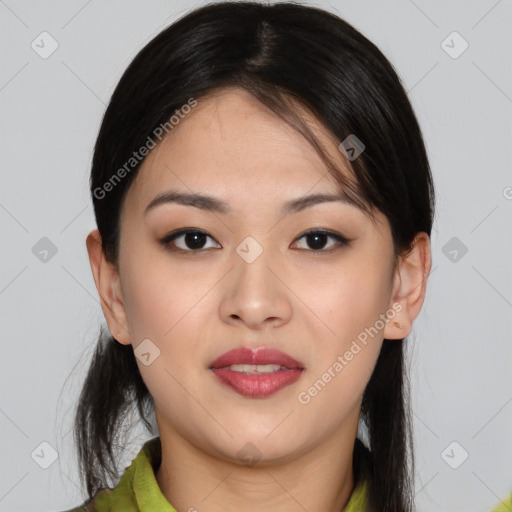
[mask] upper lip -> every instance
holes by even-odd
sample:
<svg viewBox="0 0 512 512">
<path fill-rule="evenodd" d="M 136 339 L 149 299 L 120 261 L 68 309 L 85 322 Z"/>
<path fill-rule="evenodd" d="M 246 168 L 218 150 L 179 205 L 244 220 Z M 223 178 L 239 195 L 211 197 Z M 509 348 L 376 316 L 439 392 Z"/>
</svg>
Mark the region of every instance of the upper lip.
<svg viewBox="0 0 512 512">
<path fill-rule="evenodd" d="M 257 365 L 276 364 L 291 369 L 297 368 L 304 369 L 304 365 L 290 356 L 277 349 L 271 348 L 267 348 L 251 349 L 243 347 L 231 350 L 221 355 L 210 364 L 209 368 L 221 368 L 236 364 L 246 364 Z"/>
</svg>

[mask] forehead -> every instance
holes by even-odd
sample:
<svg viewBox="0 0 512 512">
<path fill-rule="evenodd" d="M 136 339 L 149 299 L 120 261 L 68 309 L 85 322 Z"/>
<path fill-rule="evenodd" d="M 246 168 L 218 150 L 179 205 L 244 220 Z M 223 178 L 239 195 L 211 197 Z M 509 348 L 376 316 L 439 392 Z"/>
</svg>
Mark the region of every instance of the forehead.
<svg viewBox="0 0 512 512">
<path fill-rule="evenodd" d="M 311 192 L 339 191 L 339 185 L 330 174 L 323 159 L 305 137 L 247 91 L 239 88 L 229 88 L 216 91 L 198 99 L 198 104 L 188 114 L 181 117 L 178 123 L 170 132 L 145 158 L 128 193 L 126 201 L 134 209 L 143 208 L 151 197 L 166 188 L 179 188 L 189 192 L 206 189 L 219 195 L 234 194 L 235 198 L 248 191 L 261 192 L 265 190 L 270 194 L 287 193 L 297 195 Z M 352 172 L 338 149 L 335 137 L 313 116 L 298 104 L 299 113 L 331 159 L 346 176 L 351 176 Z"/>
</svg>

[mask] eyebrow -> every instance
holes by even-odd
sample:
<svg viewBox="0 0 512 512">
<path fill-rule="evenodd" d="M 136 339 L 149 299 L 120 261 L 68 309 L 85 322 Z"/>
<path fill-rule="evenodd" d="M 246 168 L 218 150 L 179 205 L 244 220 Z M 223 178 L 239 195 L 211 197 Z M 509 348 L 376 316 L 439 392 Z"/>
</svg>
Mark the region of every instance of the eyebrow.
<svg viewBox="0 0 512 512">
<path fill-rule="evenodd" d="M 204 210 L 208 210 L 217 213 L 226 214 L 232 211 L 231 207 L 226 203 L 214 197 L 197 193 L 187 193 L 171 190 L 160 194 L 150 201 L 144 211 L 144 216 L 150 211 L 161 205 L 169 203 L 175 203 L 187 206 L 192 206 Z M 337 194 L 330 194 L 322 193 L 302 197 L 288 201 L 281 207 L 281 214 L 285 215 L 298 212 L 318 204 L 329 202 L 339 202 L 351 205 L 354 203 L 343 193 Z"/>
</svg>

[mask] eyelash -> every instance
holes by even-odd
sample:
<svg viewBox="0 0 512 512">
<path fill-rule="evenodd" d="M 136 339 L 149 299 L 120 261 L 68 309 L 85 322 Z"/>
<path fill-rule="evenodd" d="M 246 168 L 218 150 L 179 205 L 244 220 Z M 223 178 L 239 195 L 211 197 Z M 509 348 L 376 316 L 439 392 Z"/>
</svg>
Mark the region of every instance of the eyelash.
<svg viewBox="0 0 512 512">
<path fill-rule="evenodd" d="M 172 246 L 172 242 L 183 235 L 194 234 L 204 235 L 212 239 L 214 238 L 203 230 L 189 228 L 187 229 L 181 229 L 167 235 L 159 241 L 162 246 L 172 251 L 186 253 L 198 253 L 206 249 L 202 248 L 196 249 L 183 249 L 178 247 Z M 311 235 L 324 235 L 337 241 L 339 245 L 328 249 L 299 249 L 302 250 L 307 250 L 308 252 L 321 253 L 331 253 L 345 246 L 349 246 L 352 240 L 345 237 L 338 233 L 326 230 L 313 229 L 305 232 L 295 239 L 294 242 Z"/>
</svg>

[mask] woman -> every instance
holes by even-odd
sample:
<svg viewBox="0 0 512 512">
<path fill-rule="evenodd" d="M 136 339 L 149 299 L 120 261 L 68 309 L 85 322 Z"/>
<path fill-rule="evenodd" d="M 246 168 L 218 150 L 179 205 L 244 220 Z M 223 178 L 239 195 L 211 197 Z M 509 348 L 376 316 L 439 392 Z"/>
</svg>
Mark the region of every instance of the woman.
<svg viewBox="0 0 512 512">
<path fill-rule="evenodd" d="M 423 304 L 431 263 L 430 236 L 434 212 L 434 188 L 420 128 L 395 70 L 375 46 L 341 18 L 320 9 L 291 3 L 274 4 L 225 2 L 203 6 L 169 26 L 140 51 L 120 80 L 104 116 L 92 162 L 91 189 L 98 229 L 86 237 L 91 266 L 110 334 L 101 336 L 79 401 L 74 432 L 89 500 L 79 510 L 227 511 L 231 510 L 410 511 L 413 507 L 413 460 L 404 354 L 406 339 Z M 126 418 L 134 406 L 150 432 L 154 413 L 159 435 L 146 443 L 118 483 L 117 452 Z"/>
</svg>

